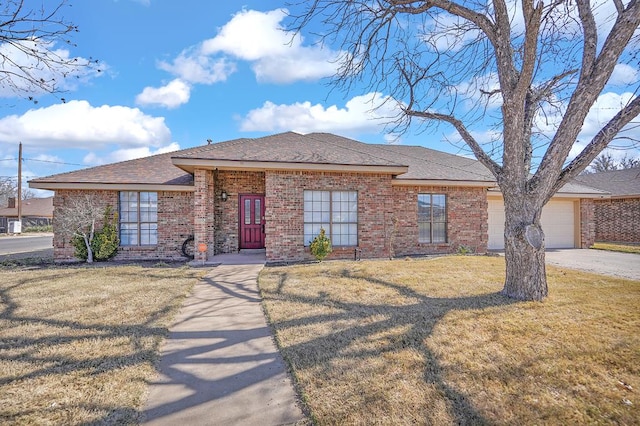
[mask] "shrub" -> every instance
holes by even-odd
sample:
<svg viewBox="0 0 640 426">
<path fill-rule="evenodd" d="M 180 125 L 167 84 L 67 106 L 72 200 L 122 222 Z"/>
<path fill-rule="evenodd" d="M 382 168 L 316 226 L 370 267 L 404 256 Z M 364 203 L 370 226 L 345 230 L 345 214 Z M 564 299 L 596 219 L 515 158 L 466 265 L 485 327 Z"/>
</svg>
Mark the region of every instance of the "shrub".
<svg viewBox="0 0 640 426">
<path fill-rule="evenodd" d="M 111 259 L 116 255 L 119 244 L 117 225 L 117 213 L 112 213 L 110 205 L 105 208 L 102 228 L 96 231 L 90 244 L 94 261 L 103 261 Z M 72 243 L 75 249 L 74 256 L 82 260 L 87 260 L 88 253 L 85 241 L 82 236 L 75 234 L 72 239 Z"/>
<path fill-rule="evenodd" d="M 326 235 L 325 230 L 321 227 L 319 234 L 311 241 L 310 248 L 311 253 L 313 254 L 318 261 L 321 261 L 332 252 L 332 248 L 330 239 Z"/>
</svg>

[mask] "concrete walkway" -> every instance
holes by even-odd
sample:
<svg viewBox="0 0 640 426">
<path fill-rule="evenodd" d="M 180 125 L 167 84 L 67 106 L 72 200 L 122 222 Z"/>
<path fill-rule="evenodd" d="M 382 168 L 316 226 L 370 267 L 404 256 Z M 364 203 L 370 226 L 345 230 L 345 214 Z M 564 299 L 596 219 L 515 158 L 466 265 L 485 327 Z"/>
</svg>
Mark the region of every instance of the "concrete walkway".
<svg viewBox="0 0 640 426">
<path fill-rule="evenodd" d="M 262 310 L 256 277 L 264 265 L 264 254 L 236 254 L 217 256 L 211 261 L 217 263 L 202 281 L 196 284 L 192 294 L 187 298 L 161 351 L 160 374 L 156 381 L 151 384 L 144 416 L 147 425 L 279 425 L 305 423 L 305 418 L 297 403 L 297 398 L 282 358 L 276 347 Z"/>
</svg>

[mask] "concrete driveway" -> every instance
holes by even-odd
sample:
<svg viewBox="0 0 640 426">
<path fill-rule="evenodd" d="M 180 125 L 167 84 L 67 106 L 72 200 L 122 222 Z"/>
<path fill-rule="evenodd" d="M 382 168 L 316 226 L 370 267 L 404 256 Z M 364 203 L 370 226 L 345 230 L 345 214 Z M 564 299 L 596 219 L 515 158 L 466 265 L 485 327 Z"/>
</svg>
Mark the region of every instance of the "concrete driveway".
<svg viewBox="0 0 640 426">
<path fill-rule="evenodd" d="M 636 254 L 612 252 L 600 250 L 588 249 L 548 249 L 546 252 L 546 263 L 558 266 L 601 274 L 632 279 L 636 280 L 640 280 L 640 255 Z"/>
</svg>

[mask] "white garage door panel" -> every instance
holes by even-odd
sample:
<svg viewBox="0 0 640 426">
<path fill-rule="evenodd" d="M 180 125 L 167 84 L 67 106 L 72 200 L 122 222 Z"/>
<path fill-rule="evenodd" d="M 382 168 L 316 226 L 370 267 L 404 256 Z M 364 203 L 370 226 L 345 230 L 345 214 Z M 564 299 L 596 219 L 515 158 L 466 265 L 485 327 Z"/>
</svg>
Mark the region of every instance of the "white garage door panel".
<svg viewBox="0 0 640 426">
<path fill-rule="evenodd" d="M 541 219 L 541 223 L 545 234 L 545 244 L 546 248 L 571 248 L 575 247 L 575 225 L 574 202 L 570 200 L 552 200 L 544 207 Z M 489 200 L 488 202 L 488 217 L 489 238 L 488 249 L 504 249 L 504 205 L 502 199 Z"/>
<path fill-rule="evenodd" d="M 551 200 L 543 209 L 541 222 L 545 236 L 545 244 L 546 248 L 572 248 L 575 246 L 574 205 L 573 201 L 555 201 Z"/>
</svg>

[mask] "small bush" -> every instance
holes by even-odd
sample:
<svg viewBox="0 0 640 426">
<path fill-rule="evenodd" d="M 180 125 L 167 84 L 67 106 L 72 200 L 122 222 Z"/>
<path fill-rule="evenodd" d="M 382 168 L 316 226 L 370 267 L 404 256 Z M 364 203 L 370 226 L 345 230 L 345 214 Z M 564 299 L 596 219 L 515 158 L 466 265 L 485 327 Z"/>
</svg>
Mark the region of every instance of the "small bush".
<svg viewBox="0 0 640 426">
<path fill-rule="evenodd" d="M 459 245 L 457 250 L 457 254 L 462 255 L 472 254 L 473 252 L 472 248 L 468 247 L 470 246 L 463 245 Z"/>
<path fill-rule="evenodd" d="M 313 254 L 318 261 L 321 261 L 332 252 L 332 248 L 330 239 L 326 235 L 325 231 L 322 227 L 319 234 L 311 241 L 310 248 L 311 253 Z"/>
<path fill-rule="evenodd" d="M 90 243 L 93 254 L 94 261 L 103 261 L 111 259 L 116 255 L 119 244 L 119 240 L 117 226 L 117 213 L 112 213 L 110 206 L 106 206 L 103 218 L 103 227 L 95 232 L 93 239 Z M 77 234 L 72 237 L 72 243 L 75 249 L 74 256 L 79 259 L 87 261 L 88 253 L 85 241 L 83 237 Z"/>
</svg>

